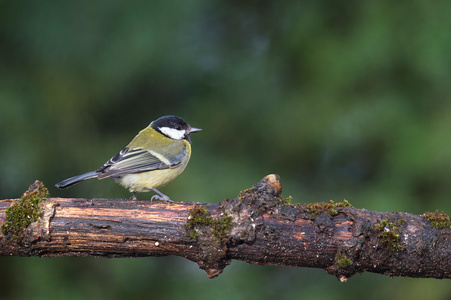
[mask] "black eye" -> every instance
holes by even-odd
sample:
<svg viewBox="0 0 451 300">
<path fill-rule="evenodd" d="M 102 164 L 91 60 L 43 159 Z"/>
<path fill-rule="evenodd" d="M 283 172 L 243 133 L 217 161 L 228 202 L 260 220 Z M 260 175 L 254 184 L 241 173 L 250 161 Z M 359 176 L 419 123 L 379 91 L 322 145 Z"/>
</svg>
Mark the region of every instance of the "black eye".
<svg viewBox="0 0 451 300">
<path fill-rule="evenodd" d="M 181 130 L 182 128 L 182 126 L 180 125 L 176 125 L 175 128 L 177 130 Z"/>
</svg>

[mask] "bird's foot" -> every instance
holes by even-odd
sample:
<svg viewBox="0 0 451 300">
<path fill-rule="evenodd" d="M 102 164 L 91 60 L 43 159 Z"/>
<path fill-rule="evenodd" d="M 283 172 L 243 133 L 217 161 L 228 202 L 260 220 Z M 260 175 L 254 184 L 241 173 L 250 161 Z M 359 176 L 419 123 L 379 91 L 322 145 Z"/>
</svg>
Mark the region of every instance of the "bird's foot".
<svg viewBox="0 0 451 300">
<path fill-rule="evenodd" d="M 151 201 L 155 200 L 154 199 L 162 201 L 173 202 L 175 201 L 173 201 L 168 197 L 166 195 L 163 197 L 159 195 L 154 195 L 151 197 Z"/>
<path fill-rule="evenodd" d="M 153 188 L 151 189 L 159 195 L 155 195 L 151 197 L 151 202 L 154 198 L 155 199 L 162 201 L 173 202 L 168 196 L 162 193 L 155 188 Z"/>
</svg>

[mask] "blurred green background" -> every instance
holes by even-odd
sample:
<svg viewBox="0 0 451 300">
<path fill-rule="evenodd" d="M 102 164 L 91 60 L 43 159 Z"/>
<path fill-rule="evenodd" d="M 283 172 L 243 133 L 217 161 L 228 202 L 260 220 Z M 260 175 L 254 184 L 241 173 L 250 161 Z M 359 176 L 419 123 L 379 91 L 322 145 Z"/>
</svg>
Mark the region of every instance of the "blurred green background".
<svg viewBox="0 0 451 300">
<path fill-rule="evenodd" d="M 130 197 L 130 193 L 110 180 L 92 180 L 63 191 L 57 190 L 53 185 L 62 179 L 98 168 L 131 140 L 137 132 L 162 115 L 176 114 L 204 132 L 193 135 L 193 153 L 190 164 L 181 177 L 162 191 L 177 201 L 217 202 L 236 195 L 270 173 L 281 175 L 285 196 L 292 195 L 295 203 L 348 199 L 355 207 L 386 211 L 400 211 L 418 214 L 438 209 L 451 214 L 451 2 L 447 1 L 187 1 L 40 1 L 2 0 L 0 6 L 0 199 L 19 197 L 36 178 L 47 184 L 52 196 L 71 197 Z M 211 280 L 193 263 L 177 257 L 126 259 L 0 257 L 0 299 L 362 299 L 451 299 L 450 280 L 395 278 L 368 273 L 354 276 L 346 284 L 318 269 L 253 266 L 235 260 L 218 278 Z M 152 194 L 139 194 L 139 199 L 149 199 Z"/>
</svg>

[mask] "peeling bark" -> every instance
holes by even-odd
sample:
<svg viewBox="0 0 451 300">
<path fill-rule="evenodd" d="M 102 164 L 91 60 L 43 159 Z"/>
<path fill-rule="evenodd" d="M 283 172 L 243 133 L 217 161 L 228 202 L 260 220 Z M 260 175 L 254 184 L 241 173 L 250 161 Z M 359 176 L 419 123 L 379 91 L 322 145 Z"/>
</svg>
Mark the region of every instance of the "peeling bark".
<svg viewBox="0 0 451 300">
<path fill-rule="evenodd" d="M 210 278 L 218 276 L 233 259 L 241 260 L 254 264 L 322 268 L 342 281 L 357 273 L 368 271 L 393 276 L 451 278 L 451 227 L 434 228 L 424 216 L 405 213 L 380 212 L 349 207 L 348 203 L 320 203 L 304 205 L 290 205 L 281 196 L 281 184 L 277 175 L 268 175 L 253 187 L 242 192 L 235 199 L 226 199 L 218 204 L 184 202 L 168 203 L 164 202 L 132 201 L 121 199 L 93 199 L 47 198 L 39 204 L 42 211 L 41 218 L 26 228 L 20 240 L 13 239 L 8 233 L 0 234 L 0 256 L 78 256 L 133 257 L 174 255 L 181 256 L 198 263 Z M 0 201 L 0 223 L 6 222 L 5 210 L 18 199 Z"/>
</svg>

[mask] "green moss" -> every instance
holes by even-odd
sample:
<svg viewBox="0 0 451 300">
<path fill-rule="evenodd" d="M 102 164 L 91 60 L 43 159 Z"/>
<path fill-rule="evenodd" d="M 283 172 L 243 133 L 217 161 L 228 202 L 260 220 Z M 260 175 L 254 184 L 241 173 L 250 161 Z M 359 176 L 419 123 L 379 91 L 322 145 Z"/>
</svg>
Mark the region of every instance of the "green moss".
<svg viewBox="0 0 451 300">
<path fill-rule="evenodd" d="M 439 214 L 437 209 L 435 213 L 429 212 L 424 213 L 424 217 L 430 222 L 432 226 L 438 229 L 446 228 L 450 228 L 451 226 L 450 217 L 443 212 Z"/>
<path fill-rule="evenodd" d="M 193 227 L 191 226 L 198 225 L 209 225 L 213 222 L 213 218 L 210 217 L 210 213 L 205 207 L 200 205 L 196 205 L 195 207 L 190 210 L 190 214 L 188 218 L 187 225 Z"/>
<path fill-rule="evenodd" d="M 185 231 L 186 235 L 194 239 L 198 237 L 198 233 L 200 228 L 210 227 L 211 232 L 215 237 L 216 242 L 221 243 L 226 239 L 227 235 L 233 227 L 232 218 L 229 216 L 225 215 L 218 219 L 211 218 L 211 214 L 204 206 L 196 205 L 193 209 L 189 210 L 190 214 L 186 223 L 185 227 Z"/>
<path fill-rule="evenodd" d="M 212 232 L 212 234 L 215 236 L 216 242 L 220 243 L 226 240 L 227 236 L 228 232 L 229 233 L 233 226 L 232 219 L 232 217 L 228 216 L 224 216 L 214 221 Z"/>
<path fill-rule="evenodd" d="M 337 215 L 338 213 L 336 209 L 335 210 L 335 205 L 333 200 L 331 200 L 327 203 L 319 203 L 321 202 L 314 203 L 310 203 L 306 205 L 307 210 L 312 216 L 316 216 L 322 213 L 329 213 L 333 216 Z"/>
<path fill-rule="evenodd" d="M 334 205 L 337 207 L 342 207 L 340 208 L 350 207 L 354 207 L 345 199 L 341 202 L 339 202 Z"/>
<path fill-rule="evenodd" d="M 352 265 L 353 263 L 352 259 L 351 259 L 346 256 L 346 254 L 340 252 L 336 254 L 335 260 L 337 265 L 342 268 L 345 268 Z"/>
<path fill-rule="evenodd" d="M 282 198 L 278 201 L 280 201 L 282 205 L 291 205 L 292 196 L 291 195 L 286 198 Z"/>
<path fill-rule="evenodd" d="M 254 195 L 254 190 L 253 188 L 249 188 L 240 192 L 238 196 L 237 195 L 237 199 L 243 201 L 247 199 L 252 199 Z"/>
<path fill-rule="evenodd" d="M 31 185 L 21 198 L 21 200 L 13 204 L 5 210 L 6 218 L 5 222 L 1 226 L 1 232 L 5 235 L 10 235 L 9 237 L 17 241 L 21 240 L 23 238 L 24 230 L 33 222 L 38 221 L 42 214 L 42 211 L 38 205 L 43 201 L 43 198 L 48 196 L 48 191 L 41 181 L 37 181 L 32 185 Z"/>
<path fill-rule="evenodd" d="M 395 223 L 391 222 L 386 221 L 388 220 L 383 220 L 378 224 L 374 226 L 374 231 L 378 232 L 378 236 L 382 243 L 388 247 L 392 252 L 405 250 L 404 248 L 399 242 L 399 227 L 406 221 L 403 219 L 401 219 Z"/>
</svg>

